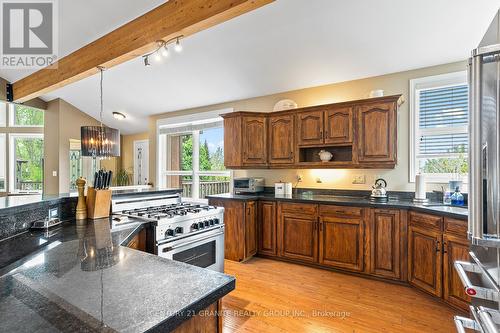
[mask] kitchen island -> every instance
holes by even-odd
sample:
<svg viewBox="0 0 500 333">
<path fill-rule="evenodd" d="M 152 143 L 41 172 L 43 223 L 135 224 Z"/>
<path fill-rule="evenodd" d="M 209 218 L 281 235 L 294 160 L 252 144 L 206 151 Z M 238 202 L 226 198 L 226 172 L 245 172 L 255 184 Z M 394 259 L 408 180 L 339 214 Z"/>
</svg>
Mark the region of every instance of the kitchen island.
<svg viewBox="0 0 500 333">
<path fill-rule="evenodd" d="M 74 221 L 67 222 L 47 232 L 30 231 L 0 242 L 0 251 L 4 258 L 3 265 L 0 269 L 0 311 L 2 315 L 0 332 L 70 332 L 74 331 L 139 332 L 189 332 L 192 324 L 206 332 L 219 332 L 218 301 L 235 288 L 235 279 L 228 275 L 170 260 L 126 247 L 131 238 L 148 225 L 139 221 L 116 226 L 110 219 L 93 220 L 88 220 L 78 224 Z M 4 260 L 9 256 L 17 259 L 13 261 Z"/>
</svg>

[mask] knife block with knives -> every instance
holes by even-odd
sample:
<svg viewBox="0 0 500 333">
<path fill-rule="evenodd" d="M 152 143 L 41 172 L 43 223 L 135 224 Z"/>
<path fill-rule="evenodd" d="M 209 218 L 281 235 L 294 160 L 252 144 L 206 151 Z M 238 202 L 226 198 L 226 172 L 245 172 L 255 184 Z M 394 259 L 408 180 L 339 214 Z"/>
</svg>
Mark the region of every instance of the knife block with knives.
<svg viewBox="0 0 500 333">
<path fill-rule="evenodd" d="M 102 218 L 109 217 L 110 213 L 112 192 L 109 188 L 111 183 L 112 175 L 112 171 L 105 171 L 101 170 L 95 173 L 94 182 L 94 187 L 88 187 L 87 192 L 87 198 L 86 202 L 87 206 L 87 217 L 91 219 L 97 219 Z"/>
</svg>

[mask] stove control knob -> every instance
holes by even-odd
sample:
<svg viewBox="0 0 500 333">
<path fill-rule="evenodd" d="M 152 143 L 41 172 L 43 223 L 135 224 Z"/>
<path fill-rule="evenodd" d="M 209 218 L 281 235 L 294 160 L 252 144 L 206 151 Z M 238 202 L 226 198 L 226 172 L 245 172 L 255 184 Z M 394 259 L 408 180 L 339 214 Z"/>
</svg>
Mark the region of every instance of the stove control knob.
<svg viewBox="0 0 500 333">
<path fill-rule="evenodd" d="M 176 227 L 175 229 L 175 233 L 183 233 L 183 227 Z"/>
<path fill-rule="evenodd" d="M 213 226 L 215 222 L 214 223 L 214 219 L 210 219 L 209 222 L 210 226 Z"/>
<path fill-rule="evenodd" d="M 204 223 L 205 227 L 209 227 L 210 225 L 210 221 L 209 220 L 205 220 Z"/>
<path fill-rule="evenodd" d="M 217 218 L 216 218 L 213 220 L 216 225 L 220 224 L 220 220 Z"/>
<path fill-rule="evenodd" d="M 200 222 L 198 223 L 199 229 L 203 229 L 205 225 L 204 222 Z"/>
<path fill-rule="evenodd" d="M 194 223 L 191 225 L 191 229 L 196 230 L 200 229 L 199 228 L 198 223 Z"/>
<path fill-rule="evenodd" d="M 166 236 L 175 236 L 175 231 L 172 229 L 167 229 L 166 234 Z"/>
</svg>

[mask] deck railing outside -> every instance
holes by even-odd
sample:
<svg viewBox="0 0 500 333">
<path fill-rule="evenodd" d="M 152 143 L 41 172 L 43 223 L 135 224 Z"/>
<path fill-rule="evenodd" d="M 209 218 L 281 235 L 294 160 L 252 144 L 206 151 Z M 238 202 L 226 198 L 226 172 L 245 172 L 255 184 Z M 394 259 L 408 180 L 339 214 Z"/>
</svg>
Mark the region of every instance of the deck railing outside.
<svg viewBox="0 0 500 333">
<path fill-rule="evenodd" d="M 228 193 L 230 190 L 230 181 L 200 181 L 200 185 L 199 194 L 200 198 L 204 198 L 208 195 L 211 195 L 223 193 Z M 182 183 L 183 197 L 192 197 L 192 181 L 187 181 Z"/>
</svg>

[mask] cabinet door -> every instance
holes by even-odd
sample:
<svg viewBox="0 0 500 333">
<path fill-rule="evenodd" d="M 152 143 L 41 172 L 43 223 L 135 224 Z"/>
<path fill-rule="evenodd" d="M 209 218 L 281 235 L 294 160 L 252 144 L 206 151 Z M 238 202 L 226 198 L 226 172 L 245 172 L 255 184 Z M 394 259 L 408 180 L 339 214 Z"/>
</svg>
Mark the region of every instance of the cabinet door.
<svg viewBox="0 0 500 333">
<path fill-rule="evenodd" d="M 346 143 L 352 143 L 352 123 L 353 125 L 352 116 L 352 108 L 350 107 L 336 109 L 325 111 L 325 132 L 324 136 L 325 140 L 325 143 L 339 144 Z"/>
<path fill-rule="evenodd" d="M 251 257 L 257 253 L 257 209 L 255 201 L 250 201 L 245 203 L 246 212 L 245 219 L 245 260 Z"/>
<path fill-rule="evenodd" d="M 397 145 L 396 138 L 396 103 L 378 103 L 380 104 L 363 105 L 358 108 L 358 155 L 359 162 L 396 162 L 396 149 Z"/>
<path fill-rule="evenodd" d="M 306 112 L 302 112 L 297 114 L 297 119 L 298 137 L 297 141 L 298 145 L 314 145 L 323 143 L 323 111 L 310 111 Z"/>
<path fill-rule="evenodd" d="M 369 270 L 370 274 L 388 278 L 397 279 L 401 279 L 401 222 L 399 210 L 395 210 L 373 209 L 369 225 L 370 253 L 370 260 Z"/>
<path fill-rule="evenodd" d="M 454 268 L 454 261 L 470 261 L 469 254 L 469 243 L 467 239 L 451 235 L 445 234 L 443 237 L 443 282 L 444 286 L 443 291 L 443 298 L 449 303 L 467 312 L 471 300 L 469 296 L 465 294 L 463 284 L 462 284 L 458 275 Z"/>
<path fill-rule="evenodd" d="M 224 119 L 224 164 L 226 168 L 237 168 L 242 166 L 242 157 L 241 148 L 242 138 L 241 117 L 229 117 Z M 180 143 L 176 146 L 179 147 Z"/>
<path fill-rule="evenodd" d="M 280 217 L 280 256 L 285 258 L 296 259 L 307 262 L 317 262 L 317 218 L 315 217 L 304 216 L 283 212 Z"/>
<path fill-rule="evenodd" d="M 263 201 L 259 203 L 258 236 L 258 251 L 260 254 L 276 256 L 277 255 L 276 236 L 276 203 L 269 201 Z"/>
<path fill-rule="evenodd" d="M 267 146 L 266 119 L 262 116 L 245 116 L 242 123 L 243 131 L 243 136 L 242 134 L 243 141 L 242 145 L 243 163 L 245 165 L 267 165 Z"/>
<path fill-rule="evenodd" d="M 245 216 L 245 201 L 229 200 L 225 200 L 209 199 L 209 205 L 224 207 L 225 241 L 224 240 L 225 259 L 236 261 L 242 261 L 245 257 L 245 230 L 244 226 Z"/>
<path fill-rule="evenodd" d="M 322 216 L 320 219 L 319 263 L 323 265 L 347 269 L 357 271 L 363 271 L 363 260 L 364 236 L 363 220 L 359 218 L 345 217 L 332 217 Z"/>
<path fill-rule="evenodd" d="M 414 226 L 410 226 L 408 240 L 408 277 L 409 283 L 440 298 L 442 291 L 442 264 L 441 241 L 442 236 L 440 232 L 427 229 L 422 229 Z"/>
<path fill-rule="evenodd" d="M 292 164 L 294 161 L 294 138 L 293 115 L 281 115 L 279 116 L 275 116 L 269 117 L 269 164 Z"/>
</svg>

